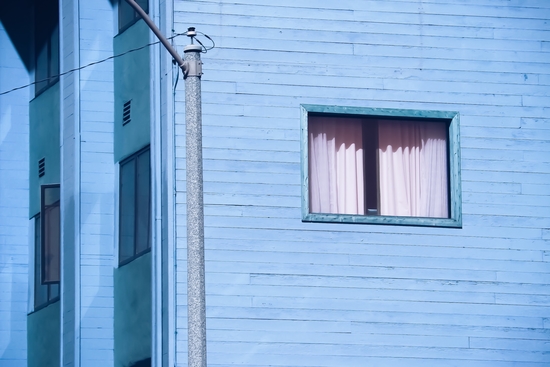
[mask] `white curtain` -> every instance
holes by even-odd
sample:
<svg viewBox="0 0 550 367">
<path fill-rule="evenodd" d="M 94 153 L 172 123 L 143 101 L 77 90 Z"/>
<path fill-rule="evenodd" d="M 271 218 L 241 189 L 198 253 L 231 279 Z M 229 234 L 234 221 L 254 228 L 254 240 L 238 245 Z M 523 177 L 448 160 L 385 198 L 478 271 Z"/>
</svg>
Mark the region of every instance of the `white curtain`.
<svg viewBox="0 0 550 367">
<path fill-rule="evenodd" d="M 319 117 L 310 117 L 308 130 L 309 134 L 309 180 L 310 212 L 317 213 L 364 214 L 364 192 L 362 126 L 360 121 L 345 118 Z"/>
<path fill-rule="evenodd" d="M 397 216 L 448 217 L 447 176 L 446 128 L 445 124 L 432 122 L 392 121 L 379 121 L 379 182 L 380 214 Z"/>
</svg>

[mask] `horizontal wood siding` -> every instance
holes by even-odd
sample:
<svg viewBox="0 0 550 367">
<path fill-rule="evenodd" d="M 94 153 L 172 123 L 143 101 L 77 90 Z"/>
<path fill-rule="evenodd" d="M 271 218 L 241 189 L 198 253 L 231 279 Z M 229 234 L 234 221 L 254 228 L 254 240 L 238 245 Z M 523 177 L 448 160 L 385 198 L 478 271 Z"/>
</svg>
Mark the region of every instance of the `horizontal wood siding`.
<svg viewBox="0 0 550 367">
<path fill-rule="evenodd" d="M 80 367 L 105 366 L 114 366 L 113 350 L 114 346 L 114 281 L 113 272 L 114 256 L 115 192 L 116 186 L 115 182 L 113 134 L 114 100 L 114 62 L 110 60 L 81 70 L 79 74 L 79 125 L 80 142 L 79 147 L 80 169 L 78 173 L 79 196 L 79 251 L 79 299 L 77 303 L 79 309 L 77 349 L 80 357 L 73 364 Z M 105 2 L 81 2 L 79 4 L 79 56 L 81 65 L 86 65 L 113 53 L 113 41 L 114 29 L 112 4 Z"/>
<path fill-rule="evenodd" d="M 399 1 L 235 0 L 175 1 L 175 31 L 184 32 L 190 25 L 214 38 L 217 47 L 203 55 L 203 121 L 208 362 L 209 366 L 497 366 L 546 366 L 550 364 L 550 102 L 550 3 L 535 0 Z M 449 111 L 460 112 L 463 229 L 301 222 L 300 141 L 300 104 Z M 185 141 L 184 83 L 178 83 L 176 98 L 176 145 L 177 317 L 177 364 L 186 362 Z M 180 50 L 188 41 L 181 36 L 175 40 Z"/>
<path fill-rule="evenodd" d="M 8 367 L 27 367 L 27 314 L 29 302 L 28 284 L 29 280 L 28 272 L 34 270 L 29 265 L 29 220 L 28 216 L 29 204 L 29 152 L 27 148 L 29 143 L 29 111 L 28 102 L 31 97 L 29 87 L 0 96 L 0 290 L 0 365 Z M 7 19 L 0 19 L 0 93 L 30 83 L 29 74 L 16 49 L 17 42 L 12 40 L 13 34 L 8 34 Z M 23 10 L 17 17 L 16 23 L 29 14 Z M 2 10 L 8 13 L 9 7 L 2 5 Z M 12 18 L 16 18 L 12 11 L 8 16 Z M 22 37 L 29 36 L 25 33 Z"/>
</svg>

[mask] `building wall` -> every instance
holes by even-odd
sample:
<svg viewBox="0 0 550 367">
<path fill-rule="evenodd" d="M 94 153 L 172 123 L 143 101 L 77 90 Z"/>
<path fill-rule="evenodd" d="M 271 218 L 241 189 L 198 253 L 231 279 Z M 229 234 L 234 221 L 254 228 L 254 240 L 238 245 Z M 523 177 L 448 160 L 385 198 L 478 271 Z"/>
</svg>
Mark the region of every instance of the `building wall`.
<svg viewBox="0 0 550 367">
<path fill-rule="evenodd" d="M 80 290 L 80 367 L 112 366 L 114 341 L 113 332 L 114 303 L 113 298 L 114 289 L 113 268 L 115 261 L 114 249 L 115 239 L 115 173 L 113 139 L 114 129 L 113 123 L 114 109 L 114 68 L 112 59 L 84 69 L 80 73 L 80 150 L 78 154 L 80 158 L 79 184 L 80 188 L 79 219 L 80 236 L 79 240 Z M 111 1 L 104 0 L 95 2 L 79 1 L 79 45 L 81 65 L 86 65 L 113 55 L 114 6 Z"/>
<path fill-rule="evenodd" d="M 114 106 L 115 110 L 114 121 L 114 161 L 120 161 L 151 143 L 151 74 L 150 57 L 151 49 L 143 46 L 151 42 L 149 27 L 140 19 L 134 24 L 113 38 L 113 47 L 115 55 L 123 55 L 114 59 Z M 114 270 L 114 354 L 115 366 L 120 367 L 130 366 L 134 363 L 152 357 L 152 253 L 148 253 Z M 130 122 L 123 124 L 123 104 L 131 100 Z M 140 49 L 139 51 L 131 52 L 129 50 Z M 150 3 L 150 11 L 154 4 Z M 114 220 L 118 223 L 119 217 Z"/>
<path fill-rule="evenodd" d="M 543 366 L 548 365 L 550 266 L 548 261 L 550 176 L 548 113 L 550 30 L 550 4 L 540 1 L 507 1 L 483 0 L 457 3 L 449 0 L 413 1 L 357 1 L 321 2 L 308 0 L 258 1 L 175 1 L 175 30 L 183 33 L 190 25 L 214 38 L 217 47 L 204 55 L 203 108 L 208 365 L 279 366 Z M 300 104 L 458 111 L 461 117 L 463 228 L 456 229 L 301 222 L 300 141 Z M 177 365 L 186 365 L 186 341 L 184 88 L 181 82 L 176 93 L 177 333 Z M 180 49 L 188 42 L 183 37 L 175 39 Z"/>
<path fill-rule="evenodd" d="M 76 339 L 80 337 L 77 326 L 79 321 L 79 303 L 80 298 L 79 285 L 79 215 L 80 195 L 79 180 L 79 152 L 80 142 L 79 138 L 80 102 L 79 91 L 80 85 L 79 70 L 60 77 L 60 157 L 61 165 L 60 169 L 61 183 L 61 238 L 62 264 L 60 295 L 61 311 L 61 357 L 63 365 L 69 367 L 79 366 L 79 347 Z M 78 3 L 72 0 L 60 0 L 60 70 L 77 69 L 80 65 L 80 52 L 75 52 L 79 46 L 79 26 Z"/>
<path fill-rule="evenodd" d="M 151 254 L 150 252 L 115 270 L 114 277 L 115 296 L 114 301 L 114 367 L 121 367 L 130 366 L 134 363 L 151 357 L 151 346 L 152 334 L 151 323 L 152 319 L 151 298 L 152 291 L 151 262 Z"/>
<path fill-rule="evenodd" d="M 27 366 L 32 367 L 56 367 L 60 366 L 60 342 L 61 338 L 60 317 L 60 308 L 61 302 L 56 302 L 36 312 L 29 314 L 27 321 L 28 325 L 28 332 L 26 337 L 28 344 Z"/>
<path fill-rule="evenodd" d="M 92 65 L 88 65 L 113 55 L 112 40 L 114 29 L 114 5 L 108 0 L 91 2 L 63 0 L 60 2 L 62 23 L 61 34 L 62 70 L 68 70 L 83 65 L 88 66 L 61 78 L 62 92 L 61 155 L 62 169 L 62 247 L 64 255 L 62 287 L 62 357 L 64 366 L 84 366 L 113 365 L 113 267 L 115 263 L 114 252 L 114 217 L 115 179 L 113 149 L 113 123 L 114 109 L 113 80 L 114 76 L 112 59 Z"/>
<path fill-rule="evenodd" d="M 28 173 L 29 109 L 28 111 L 29 87 L 0 96 L 0 365 L 8 367 L 21 367 L 26 366 L 27 345 L 26 340 L 26 320 L 28 293 L 28 271 L 29 251 L 28 228 L 28 190 L 29 186 Z M 29 75 L 24 63 L 15 46 L 16 41 L 12 40 L 13 34 L 7 34 L 7 24 L 10 20 L 19 21 L 27 14 L 15 14 L 5 9 L 10 7 L 3 4 L 0 8 L 0 56 L 0 93 L 29 83 Z M 22 31 L 21 35 L 23 40 L 17 45 L 24 49 L 27 35 Z"/>
<path fill-rule="evenodd" d="M 114 62 L 115 86 L 115 98 L 114 102 L 115 112 L 114 138 L 115 160 L 119 161 L 132 154 L 150 143 L 150 87 L 151 83 L 150 74 L 150 51 L 147 47 L 138 51 L 132 52 L 116 58 Z M 130 50 L 142 47 L 149 43 L 149 28 L 143 21 L 139 21 L 114 38 L 113 47 L 115 55 L 122 55 Z M 123 126 L 123 104 L 131 100 L 131 121 Z"/>
<path fill-rule="evenodd" d="M 60 178 L 60 84 L 56 83 L 29 102 L 30 125 L 29 148 L 29 166 L 28 170 L 29 180 L 29 217 L 33 217 L 40 212 L 41 202 L 41 185 L 50 184 L 60 184 Z M 38 163 L 40 159 L 45 159 L 45 171 L 44 176 L 39 177 L 38 168 Z"/>
</svg>

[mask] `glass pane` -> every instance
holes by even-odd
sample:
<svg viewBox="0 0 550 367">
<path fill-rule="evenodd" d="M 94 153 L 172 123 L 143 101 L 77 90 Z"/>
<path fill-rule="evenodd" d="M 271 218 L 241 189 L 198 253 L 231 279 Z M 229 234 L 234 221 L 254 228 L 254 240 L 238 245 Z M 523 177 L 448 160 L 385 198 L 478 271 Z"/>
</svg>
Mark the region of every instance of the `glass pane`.
<svg viewBox="0 0 550 367">
<path fill-rule="evenodd" d="M 42 285 L 41 282 L 41 220 L 40 215 L 37 215 L 34 220 L 35 222 L 35 233 L 34 240 L 35 248 L 34 271 L 35 271 L 34 278 L 34 306 L 38 307 L 44 304 L 48 301 L 48 285 Z"/>
<path fill-rule="evenodd" d="M 448 204 L 447 139 L 447 125 L 439 122 L 386 120 L 379 122 L 379 155 L 380 189 L 380 211 L 382 215 L 445 218 L 449 216 Z"/>
<path fill-rule="evenodd" d="M 150 234 L 151 222 L 150 203 L 151 199 L 150 192 L 150 151 L 148 150 L 137 157 L 137 193 L 136 202 L 137 206 L 136 215 L 137 234 L 136 241 L 136 253 L 140 253 L 150 247 Z"/>
<path fill-rule="evenodd" d="M 43 206 L 48 206 L 55 205 L 60 199 L 60 189 L 59 185 L 55 185 L 57 186 L 43 186 L 42 197 L 43 202 Z"/>
<path fill-rule="evenodd" d="M 42 186 L 41 195 L 41 206 L 42 230 L 41 234 L 42 238 L 42 283 L 50 283 L 59 282 L 60 278 L 60 210 L 59 206 L 60 196 L 60 189 L 59 185 L 51 186 Z"/>
<path fill-rule="evenodd" d="M 119 30 L 123 29 L 132 22 L 135 18 L 135 12 L 133 8 L 124 0 L 120 0 L 119 3 L 119 14 L 118 20 L 119 26 Z"/>
<path fill-rule="evenodd" d="M 49 299 L 50 301 L 58 297 L 59 297 L 59 284 L 51 284 L 49 285 L 50 289 Z"/>
<path fill-rule="evenodd" d="M 316 116 L 312 116 L 309 121 L 308 128 L 308 141 L 310 213 L 364 214 L 364 189 L 362 124 L 360 120 L 347 118 Z"/>
<path fill-rule="evenodd" d="M 148 13 L 148 0 L 138 0 L 136 1 L 145 12 Z"/>
<path fill-rule="evenodd" d="M 60 278 L 60 212 L 59 199 L 56 203 L 50 206 L 46 206 L 42 214 L 44 219 L 43 223 L 44 227 L 44 252 L 43 256 L 44 260 L 44 276 L 43 283 L 50 283 L 59 282 Z"/>
<path fill-rule="evenodd" d="M 48 84 L 47 77 L 48 79 L 48 44 L 46 43 L 40 47 L 40 48 L 37 52 L 36 58 L 35 73 L 35 83 L 36 81 L 35 89 L 36 93 L 42 91 Z"/>
<path fill-rule="evenodd" d="M 119 211 L 120 215 L 119 236 L 119 262 L 123 262 L 134 255 L 135 231 L 135 189 L 136 167 L 136 160 L 133 159 L 121 165 L 120 172 L 120 200 Z"/>
<path fill-rule="evenodd" d="M 52 33 L 50 41 L 50 50 L 49 77 L 51 78 L 49 81 L 50 84 L 54 83 L 59 77 L 59 26 L 56 26 Z"/>
</svg>

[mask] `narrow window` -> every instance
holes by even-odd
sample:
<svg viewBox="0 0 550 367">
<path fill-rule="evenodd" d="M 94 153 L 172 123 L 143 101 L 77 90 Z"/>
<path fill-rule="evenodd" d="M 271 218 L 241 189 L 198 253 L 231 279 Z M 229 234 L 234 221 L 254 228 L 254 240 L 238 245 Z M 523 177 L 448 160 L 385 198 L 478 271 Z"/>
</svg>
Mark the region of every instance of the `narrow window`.
<svg viewBox="0 0 550 367">
<path fill-rule="evenodd" d="M 43 0 L 35 3 L 35 65 L 35 94 L 38 95 L 59 80 L 59 54 L 60 50 L 59 45 L 59 8 L 58 0 Z"/>
<path fill-rule="evenodd" d="M 147 147 L 121 162 L 120 167 L 119 194 L 119 261 L 120 265 L 127 263 L 149 250 L 151 246 L 151 205 L 150 182 L 151 178 L 150 169 L 150 151 Z"/>
<path fill-rule="evenodd" d="M 33 218 L 34 222 L 34 293 L 34 309 L 37 310 L 46 306 L 51 303 L 56 302 L 59 298 L 59 284 L 42 284 L 42 253 L 41 230 L 41 215 L 39 213 Z"/>
<path fill-rule="evenodd" d="M 303 116 L 306 120 L 303 130 L 307 131 L 303 139 L 307 144 L 307 162 L 307 176 L 305 188 L 304 221 L 331 221 L 364 223 L 460 226 L 458 167 L 458 139 L 451 140 L 450 131 L 457 132 L 458 114 L 426 112 L 427 118 L 417 111 L 375 110 L 381 115 L 351 115 L 332 113 L 315 113 L 304 108 Z M 307 106 L 311 109 L 327 110 L 322 106 Z"/>
<path fill-rule="evenodd" d="M 59 283 L 60 279 L 60 185 L 41 185 L 41 212 L 40 216 L 41 220 L 41 253 L 42 275 L 42 284 L 46 284 Z"/>
</svg>

